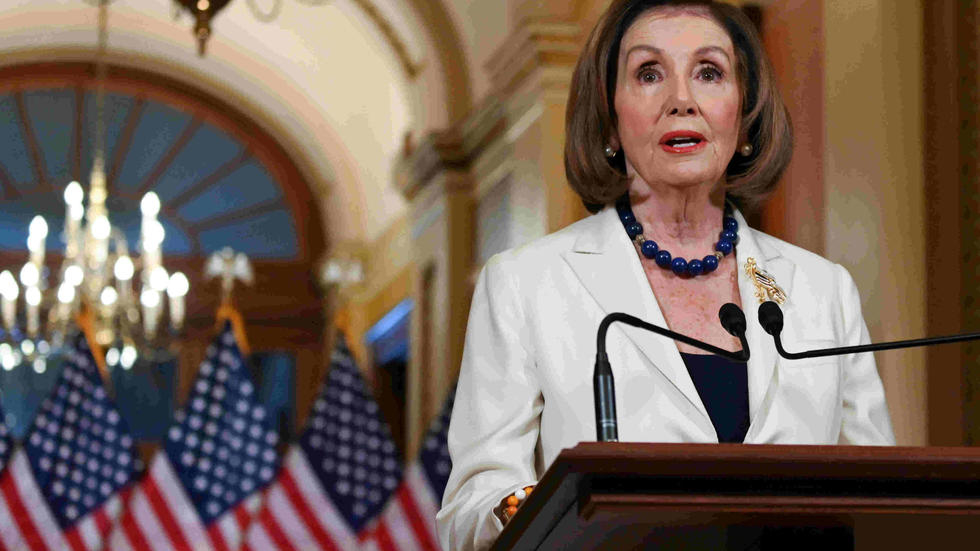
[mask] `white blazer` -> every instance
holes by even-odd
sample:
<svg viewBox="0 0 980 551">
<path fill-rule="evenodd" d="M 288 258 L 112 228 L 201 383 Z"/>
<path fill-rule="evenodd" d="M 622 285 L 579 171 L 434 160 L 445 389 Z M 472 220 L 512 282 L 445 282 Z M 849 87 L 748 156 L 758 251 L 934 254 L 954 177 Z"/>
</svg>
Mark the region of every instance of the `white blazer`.
<svg viewBox="0 0 980 551">
<path fill-rule="evenodd" d="M 537 482 L 561 450 L 596 438 L 592 382 L 598 324 L 607 313 L 624 312 L 661 326 L 667 326 L 635 251 L 613 207 L 527 245 L 492 257 L 481 273 L 473 296 L 448 443 L 453 466 L 437 521 L 442 547 L 447 550 L 487 549 L 503 527 L 491 509 L 516 488 Z M 740 297 L 748 322 L 747 338 L 752 354 L 747 366 L 750 424 L 744 443 L 891 445 L 894 439 L 881 382 L 871 353 L 803 360 L 784 360 L 777 355 L 771 337 L 758 325 L 755 286 L 744 270 L 748 258 L 772 275 L 785 293 L 783 342 L 788 351 L 868 343 L 869 337 L 855 284 L 845 268 L 795 246 L 749 228 L 737 211 L 740 240 L 736 248 Z M 616 323 L 608 332 L 607 351 L 614 375 L 620 440 L 650 442 L 718 442 L 716 432 L 673 340 Z"/>
</svg>

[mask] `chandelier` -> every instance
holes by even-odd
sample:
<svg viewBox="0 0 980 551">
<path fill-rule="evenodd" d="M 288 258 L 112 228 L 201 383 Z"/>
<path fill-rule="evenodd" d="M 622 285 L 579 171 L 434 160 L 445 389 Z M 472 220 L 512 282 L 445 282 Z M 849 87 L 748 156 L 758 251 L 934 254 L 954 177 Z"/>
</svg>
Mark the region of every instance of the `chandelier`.
<svg viewBox="0 0 980 551">
<path fill-rule="evenodd" d="M 194 34 L 198 43 L 198 52 L 202 57 L 205 53 L 206 45 L 207 41 L 211 34 L 211 21 L 219 11 L 226 7 L 230 0 L 175 0 L 177 6 L 186 10 L 194 17 L 195 21 Z"/>
<path fill-rule="evenodd" d="M 96 60 L 96 105 L 94 154 L 86 206 L 85 192 L 78 182 L 70 182 L 64 190 L 65 218 L 63 233 L 65 256 L 51 286 L 44 262 L 48 224 L 42 216 L 35 216 L 29 225 L 27 242 L 29 257 L 16 278 L 8 269 L 0 273 L 0 312 L 7 337 L 0 345 L 0 366 L 9 371 L 26 359 L 39 372 L 44 372 L 47 353 L 61 346 L 73 320 L 83 308 L 92 325 L 96 342 L 106 349 L 106 365 L 131 369 L 139 355 L 138 349 L 155 346 L 167 296 L 170 331 L 179 332 L 183 326 L 188 280 L 182 272 L 168 273 L 163 265 L 161 248 L 166 233 L 158 218 L 161 205 L 158 196 L 152 191 L 145 194 L 140 203 L 142 217 L 137 254 L 131 254 L 124 233 L 111 223 L 106 205 L 107 193 L 105 171 L 105 95 L 108 0 L 99 0 L 99 39 Z M 18 323 L 18 298 L 23 295 L 23 324 Z"/>
</svg>

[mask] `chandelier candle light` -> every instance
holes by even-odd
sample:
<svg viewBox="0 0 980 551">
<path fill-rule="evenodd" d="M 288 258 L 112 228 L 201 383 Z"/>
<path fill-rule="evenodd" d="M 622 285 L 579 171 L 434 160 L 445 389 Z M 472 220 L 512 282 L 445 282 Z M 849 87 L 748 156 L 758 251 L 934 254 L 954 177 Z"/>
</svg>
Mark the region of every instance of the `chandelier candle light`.
<svg viewBox="0 0 980 551">
<path fill-rule="evenodd" d="M 95 66 L 96 80 L 95 104 L 96 108 L 94 150 L 87 205 L 82 185 L 73 181 L 66 186 L 63 196 L 66 210 L 64 226 L 65 256 L 58 274 L 60 280 L 54 292 L 48 292 L 44 263 L 48 223 L 39 215 L 30 222 L 27 243 L 30 255 L 18 276 L 24 288 L 25 335 L 19 335 L 17 323 L 17 300 L 21 292 L 10 271 L 0 272 L 0 313 L 9 341 L 21 337 L 19 349 L 23 356 L 7 342 L 0 343 L 0 365 L 9 370 L 26 356 L 36 362 L 42 359 L 34 353 L 46 354 L 50 344 L 60 345 L 72 320 L 84 302 L 92 310 L 96 342 L 109 347 L 106 364 L 130 369 L 138 356 L 134 334 L 142 320 L 142 338 L 149 343 L 154 342 L 164 309 L 162 295 L 165 291 L 169 295 L 170 325 L 175 333 L 182 328 L 185 312 L 184 299 L 190 287 L 186 276 L 179 272 L 169 275 L 162 262 L 162 248 L 166 232 L 158 219 L 161 203 L 155 192 L 146 193 L 139 204 L 142 215 L 138 259 L 130 255 L 125 235 L 110 223 L 106 204 L 107 192 L 105 172 L 105 82 L 107 70 L 105 60 L 108 30 L 108 1 L 99 0 L 99 39 Z M 133 282 L 138 267 L 140 272 L 139 307 L 134 299 Z M 42 327 L 42 310 L 48 314 L 47 327 Z"/>
<path fill-rule="evenodd" d="M 182 328 L 185 315 L 185 297 L 189 289 L 189 282 L 183 273 L 168 274 L 162 263 L 162 245 L 166 233 L 158 218 L 161 202 L 154 192 L 146 193 L 141 202 L 140 257 L 134 261 L 122 232 L 110 223 L 105 206 L 104 182 L 93 176 L 88 209 L 84 206 L 84 192 L 79 182 L 70 182 L 64 193 L 66 212 L 64 232 L 65 254 L 55 295 L 57 302 L 47 307 L 50 332 L 54 338 L 61 338 L 82 302 L 86 301 L 95 311 L 96 338 L 100 344 L 113 346 L 108 355 L 110 365 L 132 366 L 137 356 L 133 328 L 142 321 L 142 337 L 147 341 L 155 340 L 164 310 L 163 293 L 168 293 L 170 328 L 176 332 Z M 36 216 L 31 223 L 27 240 L 30 258 L 20 271 L 20 281 L 25 289 L 26 338 L 33 341 L 41 337 L 41 314 L 47 288 L 43 268 L 48 225 L 42 217 Z M 0 274 L 0 311 L 5 329 L 12 335 L 16 327 L 17 299 L 20 293 L 17 283 L 8 270 Z M 137 308 L 132 283 L 138 265 L 140 269 L 141 290 Z"/>
</svg>

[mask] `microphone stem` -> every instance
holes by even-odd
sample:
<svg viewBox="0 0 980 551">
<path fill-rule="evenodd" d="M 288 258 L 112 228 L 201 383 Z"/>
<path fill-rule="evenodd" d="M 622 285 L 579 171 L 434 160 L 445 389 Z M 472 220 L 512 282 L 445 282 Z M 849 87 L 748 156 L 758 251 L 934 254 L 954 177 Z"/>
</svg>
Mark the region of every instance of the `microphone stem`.
<svg viewBox="0 0 980 551">
<path fill-rule="evenodd" d="M 600 354 L 605 356 L 605 348 L 606 334 L 610 325 L 615 322 L 619 322 L 650 331 L 708 352 L 739 362 L 744 362 L 748 360 L 748 345 L 744 334 L 738 335 L 743 349 L 737 352 L 732 352 L 652 324 L 625 313 L 614 313 L 606 316 L 600 324 L 597 334 L 597 356 Z"/>
<path fill-rule="evenodd" d="M 597 334 L 597 349 L 593 380 L 594 400 L 597 438 L 599 442 L 618 442 L 618 423 L 615 402 L 615 382 L 606 351 L 606 336 L 611 323 L 620 322 L 665 336 L 689 345 L 738 362 L 746 362 L 749 358 L 749 349 L 744 330 L 738 336 L 743 349 L 738 352 L 731 352 L 709 344 L 657 326 L 625 313 L 608 314 L 601 322 Z"/>
<path fill-rule="evenodd" d="M 604 352 L 597 357 L 593 379 L 597 442 L 618 442 L 618 422 L 615 403 L 615 390 L 614 379 L 608 359 Z"/>
<path fill-rule="evenodd" d="M 773 335 L 776 349 L 781 356 L 790 359 L 804 359 L 854 353 L 868 352 L 915 347 L 927 345 L 944 344 L 967 341 L 980 340 L 980 333 L 970 333 L 966 334 L 916 339 L 899 341 L 823 349 L 796 353 L 789 352 L 784 349 L 779 334 Z"/>
</svg>

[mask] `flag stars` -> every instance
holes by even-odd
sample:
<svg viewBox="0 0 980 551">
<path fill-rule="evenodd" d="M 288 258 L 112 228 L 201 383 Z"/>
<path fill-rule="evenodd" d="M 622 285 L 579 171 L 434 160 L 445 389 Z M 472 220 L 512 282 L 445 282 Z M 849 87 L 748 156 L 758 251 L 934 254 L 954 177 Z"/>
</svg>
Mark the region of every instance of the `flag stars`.
<svg viewBox="0 0 980 551">
<path fill-rule="evenodd" d="M 184 481 L 195 507 L 206 524 L 235 505 L 267 480 L 259 479 L 266 462 L 274 466 L 277 459 L 275 452 L 271 447 L 278 439 L 274 433 L 270 436 L 263 427 L 255 426 L 252 420 L 264 418 L 264 412 L 253 403 L 254 390 L 230 332 L 227 328 L 217 342 L 223 345 L 209 347 L 208 357 L 201 366 L 190 403 L 190 413 L 182 427 L 182 438 L 168 439 L 167 448 L 172 457 L 199 447 L 201 455 L 189 464 L 177 467 L 178 475 Z M 194 481 L 194 476 L 203 476 L 208 482 L 200 488 Z M 259 462 L 258 458 L 270 461 Z"/>
</svg>

